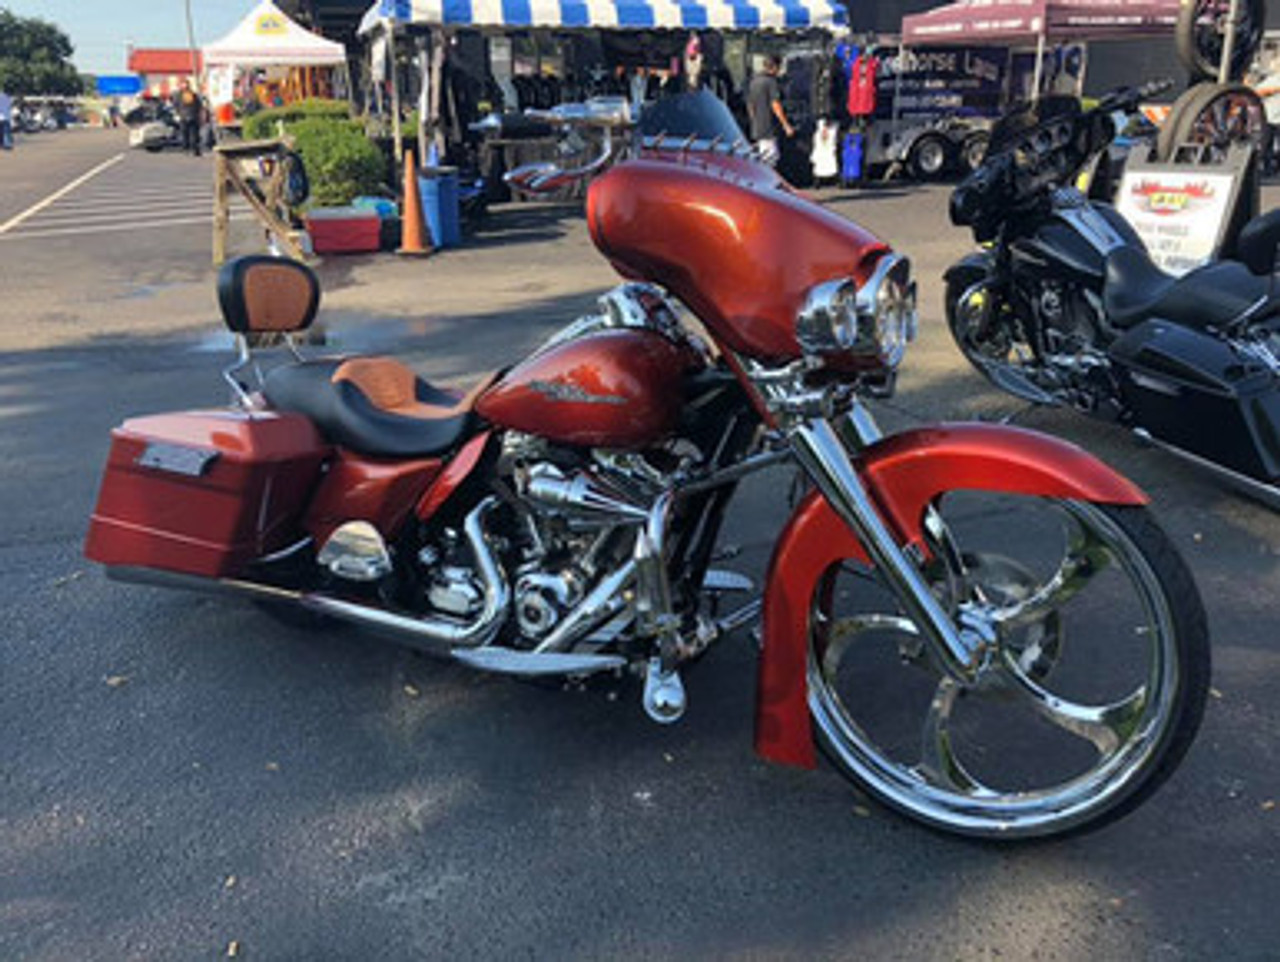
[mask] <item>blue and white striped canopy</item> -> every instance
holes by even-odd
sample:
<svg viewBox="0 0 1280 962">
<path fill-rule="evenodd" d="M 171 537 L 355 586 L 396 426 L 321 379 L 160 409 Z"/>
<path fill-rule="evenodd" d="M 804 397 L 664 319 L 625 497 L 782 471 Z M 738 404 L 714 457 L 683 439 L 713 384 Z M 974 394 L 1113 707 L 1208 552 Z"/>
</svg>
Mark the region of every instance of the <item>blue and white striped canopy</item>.
<svg viewBox="0 0 1280 962">
<path fill-rule="evenodd" d="M 628 29 L 762 29 L 783 30 L 830 29 L 847 24 L 846 7 L 840 0 L 654 0 L 377 0 L 366 16 L 366 24 L 376 19 L 413 24 L 519 28 L 526 27 Z"/>
</svg>

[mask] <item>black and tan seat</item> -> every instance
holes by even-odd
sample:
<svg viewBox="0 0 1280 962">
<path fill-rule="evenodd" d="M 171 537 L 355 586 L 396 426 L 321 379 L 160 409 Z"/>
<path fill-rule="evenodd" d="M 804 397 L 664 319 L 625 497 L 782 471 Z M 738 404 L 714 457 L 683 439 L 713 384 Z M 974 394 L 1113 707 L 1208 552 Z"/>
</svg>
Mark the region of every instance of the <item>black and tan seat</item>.
<svg viewBox="0 0 1280 962">
<path fill-rule="evenodd" d="M 267 375 L 263 393 L 275 408 L 307 415 L 331 442 L 364 454 L 391 457 L 435 456 L 456 446 L 474 433 L 477 421 L 473 411 L 474 401 L 492 379 L 486 379 L 464 398 L 432 386 L 399 361 L 382 357 L 313 360 L 276 368 Z"/>
<path fill-rule="evenodd" d="M 275 409 L 306 415 L 330 442 L 367 455 L 387 457 L 424 457 L 445 453 L 475 432 L 474 400 L 493 380 L 489 376 L 464 398 L 431 385 L 398 360 L 382 357 L 304 359 L 271 368 L 263 379 L 262 394 Z M 289 336 L 306 329 L 314 320 L 319 304 L 319 285 L 314 273 L 300 262 L 256 255 L 227 263 L 218 280 L 219 299 L 227 325 L 237 336 L 242 351 L 241 366 L 248 360 L 253 336 L 271 333 Z"/>
</svg>

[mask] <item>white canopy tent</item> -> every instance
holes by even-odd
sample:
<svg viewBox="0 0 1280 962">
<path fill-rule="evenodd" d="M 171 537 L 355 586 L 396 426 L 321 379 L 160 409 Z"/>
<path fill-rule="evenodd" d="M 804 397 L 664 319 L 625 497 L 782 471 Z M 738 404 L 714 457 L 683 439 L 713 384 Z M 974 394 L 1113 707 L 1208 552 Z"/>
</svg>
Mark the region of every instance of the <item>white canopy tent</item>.
<svg viewBox="0 0 1280 962">
<path fill-rule="evenodd" d="M 292 67 L 339 66 L 346 64 L 346 51 L 342 44 L 325 39 L 303 28 L 288 17 L 270 0 L 262 0 L 245 19 L 223 38 L 203 48 L 204 63 L 208 67 L 227 66 L 250 67 L 288 66 Z"/>
</svg>

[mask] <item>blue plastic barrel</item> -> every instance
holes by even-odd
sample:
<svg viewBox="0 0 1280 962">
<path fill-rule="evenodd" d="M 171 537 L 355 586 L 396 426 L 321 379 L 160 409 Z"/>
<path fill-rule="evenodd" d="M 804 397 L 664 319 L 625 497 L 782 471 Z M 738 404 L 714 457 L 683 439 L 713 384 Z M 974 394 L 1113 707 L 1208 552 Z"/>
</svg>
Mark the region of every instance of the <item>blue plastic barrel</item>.
<svg viewBox="0 0 1280 962">
<path fill-rule="evenodd" d="M 457 169 L 450 167 L 423 167 L 418 170 L 419 185 L 424 216 L 434 247 L 445 248 L 459 245 L 461 241 L 461 231 L 459 197 L 459 185 Z"/>
<path fill-rule="evenodd" d="M 841 182 L 847 185 L 856 182 L 861 178 L 863 163 L 863 134 L 855 131 L 846 134 L 843 143 L 841 161 Z"/>
</svg>

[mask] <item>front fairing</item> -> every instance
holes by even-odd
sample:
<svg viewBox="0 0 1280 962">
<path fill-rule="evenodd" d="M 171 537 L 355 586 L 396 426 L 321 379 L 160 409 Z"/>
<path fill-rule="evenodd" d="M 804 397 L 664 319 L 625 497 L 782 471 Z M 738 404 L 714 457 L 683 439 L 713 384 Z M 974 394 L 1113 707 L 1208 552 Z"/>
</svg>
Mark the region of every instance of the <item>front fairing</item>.
<svg viewBox="0 0 1280 962">
<path fill-rule="evenodd" d="M 808 292 L 818 283 L 848 276 L 864 284 L 886 246 L 864 229 L 789 191 L 718 164 L 643 159 L 619 164 L 593 182 L 588 197 L 588 225 L 595 245 L 623 275 L 660 284 L 695 312 L 718 342 L 746 356 L 773 361 L 793 360 L 802 354 L 795 335 L 795 319 Z"/>
<path fill-rule="evenodd" d="M 593 181 L 588 196 L 588 223 L 594 243 L 624 277 L 659 284 L 695 312 L 719 344 L 752 358 L 771 361 L 793 360 L 802 353 L 793 332 L 796 316 L 812 286 L 846 276 L 864 283 L 887 246 L 867 231 L 793 192 L 773 169 L 755 160 L 741 131 L 723 102 L 704 91 L 664 99 L 644 110 L 637 132 L 639 157 L 617 165 Z"/>
</svg>

